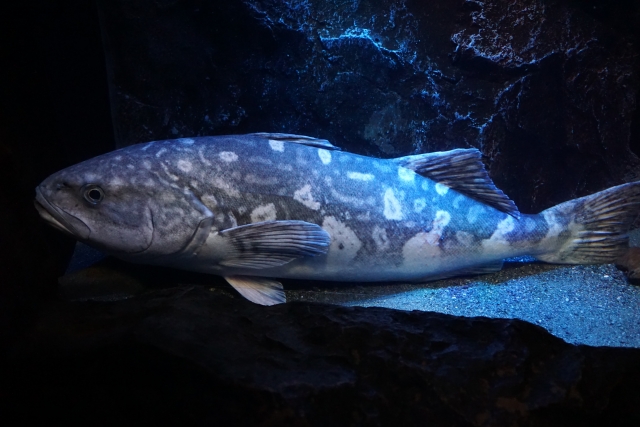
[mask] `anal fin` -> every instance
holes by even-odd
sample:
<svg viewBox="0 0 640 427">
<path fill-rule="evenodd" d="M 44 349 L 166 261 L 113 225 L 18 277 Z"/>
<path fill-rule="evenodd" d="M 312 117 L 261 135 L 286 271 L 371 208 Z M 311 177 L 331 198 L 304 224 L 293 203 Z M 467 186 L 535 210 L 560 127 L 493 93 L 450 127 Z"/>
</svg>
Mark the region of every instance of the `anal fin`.
<svg viewBox="0 0 640 427">
<path fill-rule="evenodd" d="M 286 302 L 286 297 L 281 283 L 275 280 L 264 278 L 248 276 L 224 276 L 225 280 L 244 297 L 250 301 L 260 305 L 269 306 Z"/>
</svg>

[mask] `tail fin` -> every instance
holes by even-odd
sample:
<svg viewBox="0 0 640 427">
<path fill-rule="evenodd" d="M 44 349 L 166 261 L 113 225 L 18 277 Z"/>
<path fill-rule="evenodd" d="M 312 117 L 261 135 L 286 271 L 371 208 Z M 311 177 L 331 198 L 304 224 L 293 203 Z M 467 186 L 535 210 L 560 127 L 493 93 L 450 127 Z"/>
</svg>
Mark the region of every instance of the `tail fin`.
<svg viewBox="0 0 640 427">
<path fill-rule="evenodd" d="M 610 188 L 592 195 L 568 201 L 541 212 L 548 225 L 549 231 L 540 245 L 540 253 L 536 257 L 544 262 L 570 264 L 586 264 L 611 263 L 623 253 L 628 246 L 628 231 L 640 211 L 640 180 Z"/>
</svg>

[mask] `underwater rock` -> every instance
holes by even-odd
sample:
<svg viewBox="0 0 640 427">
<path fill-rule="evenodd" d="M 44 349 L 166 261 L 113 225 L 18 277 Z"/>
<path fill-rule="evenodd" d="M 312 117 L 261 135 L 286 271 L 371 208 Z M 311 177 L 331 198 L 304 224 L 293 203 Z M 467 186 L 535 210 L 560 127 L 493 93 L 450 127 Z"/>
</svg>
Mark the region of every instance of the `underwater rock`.
<svg viewBox="0 0 640 427">
<path fill-rule="evenodd" d="M 640 177 L 640 162 L 634 152 L 640 149 L 640 116 L 635 114 L 638 89 L 638 42 L 634 28 L 638 6 L 624 3 L 606 6 L 606 14 L 599 14 L 599 1 L 583 5 L 568 1 L 517 0 L 506 5 L 501 1 L 353 2 L 248 0 L 228 2 L 122 1 L 99 2 L 111 73 L 113 113 L 119 146 L 165 138 L 264 131 L 299 133 L 327 139 L 351 152 L 386 157 L 475 146 L 484 153 L 492 179 L 516 202 L 522 212 L 535 213 L 551 205 Z"/>
<path fill-rule="evenodd" d="M 87 422 L 99 415 L 103 423 L 168 420 L 199 426 L 212 421 L 225 425 L 511 425 L 547 426 L 564 425 L 636 425 L 640 420 L 640 395 L 636 390 L 640 375 L 640 350 L 572 346 L 554 337 L 539 327 L 517 320 L 455 317 L 437 313 L 407 312 L 378 308 L 351 308 L 299 302 L 265 308 L 200 286 L 159 290 L 124 301 L 104 303 L 53 303 L 41 314 L 33 331 L 10 354 L 7 373 L 0 384 L 6 416 L 18 412 L 23 420 L 51 420 Z M 25 412 L 23 405 L 39 409 Z"/>
</svg>

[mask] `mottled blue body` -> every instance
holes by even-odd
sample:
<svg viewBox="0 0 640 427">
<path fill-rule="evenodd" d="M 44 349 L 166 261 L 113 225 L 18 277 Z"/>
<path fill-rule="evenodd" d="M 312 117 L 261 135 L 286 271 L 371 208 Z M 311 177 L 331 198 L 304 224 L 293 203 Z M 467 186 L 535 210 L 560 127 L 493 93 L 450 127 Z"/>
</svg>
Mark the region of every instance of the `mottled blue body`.
<svg viewBox="0 0 640 427">
<path fill-rule="evenodd" d="M 129 148 L 132 158 L 153 164 L 160 162 L 157 172 L 164 185 L 173 185 L 191 192 L 215 215 L 214 227 L 218 230 L 268 220 L 300 220 L 320 225 L 331 235 L 331 244 L 327 255 L 295 260 L 283 266 L 261 270 L 232 269 L 219 266 L 216 260 L 221 256 L 215 248 L 215 236 L 206 243 L 194 258 L 175 260 L 176 265 L 203 272 L 330 280 L 377 281 L 396 280 L 422 280 L 513 256 L 535 252 L 535 245 L 547 234 L 548 226 L 543 217 L 525 216 L 519 220 L 396 164 L 389 160 L 371 158 L 344 152 L 248 136 L 225 136 L 155 142 Z"/>
<path fill-rule="evenodd" d="M 36 206 L 45 221 L 84 242 L 124 259 L 221 275 L 245 297 L 262 305 L 284 302 L 281 283 L 267 278 L 289 278 L 350 281 L 417 281 L 500 269 L 502 258 L 529 254 L 547 262 L 568 263 L 612 262 L 627 245 L 627 231 L 640 205 L 640 183 L 629 183 L 552 207 L 537 215 L 521 215 L 512 201 L 493 185 L 482 164 L 478 150 L 456 150 L 383 160 L 342 152 L 324 140 L 290 134 L 253 134 L 158 141 L 124 148 L 69 167 L 47 178 L 36 190 Z"/>
</svg>

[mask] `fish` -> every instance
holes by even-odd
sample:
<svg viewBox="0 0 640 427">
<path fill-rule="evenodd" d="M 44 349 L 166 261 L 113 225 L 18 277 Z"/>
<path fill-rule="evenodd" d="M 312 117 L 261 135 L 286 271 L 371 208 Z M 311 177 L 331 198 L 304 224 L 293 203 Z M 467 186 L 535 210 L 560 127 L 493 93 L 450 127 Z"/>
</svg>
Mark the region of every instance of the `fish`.
<svg viewBox="0 0 640 427">
<path fill-rule="evenodd" d="M 537 214 L 521 214 L 513 201 L 494 185 L 485 168 L 480 150 L 468 148 L 382 159 L 345 152 L 324 139 L 285 133 L 255 133 L 251 134 L 182 138 L 137 144 L 95 157 L 52 174 L 36 187 L 35 205 L 41 217 L 54 227 L 95 248 L 126 261 L 165 266 L 222 276 L 240 295 L 257 304 L 270 305 L 286 302 L 281 278 L 349 282 L 421 282 L 457 276 L 499 272 L 506 257 L 529 256 L 548 263 L 587 264 L 614 262 L 628 247 L 628 231 L 637 215 L 640 202 L 640 181 L 627 183 L 556 205 Z"/>
</svg>

